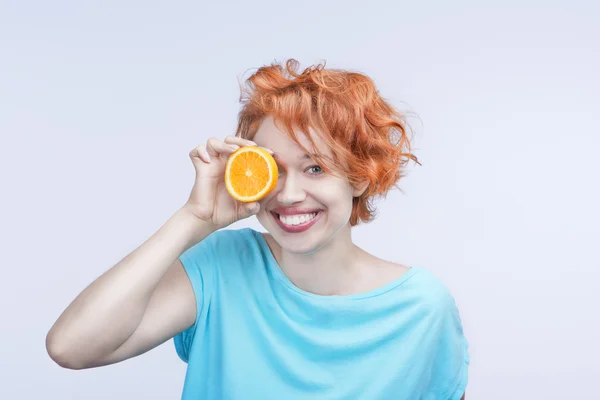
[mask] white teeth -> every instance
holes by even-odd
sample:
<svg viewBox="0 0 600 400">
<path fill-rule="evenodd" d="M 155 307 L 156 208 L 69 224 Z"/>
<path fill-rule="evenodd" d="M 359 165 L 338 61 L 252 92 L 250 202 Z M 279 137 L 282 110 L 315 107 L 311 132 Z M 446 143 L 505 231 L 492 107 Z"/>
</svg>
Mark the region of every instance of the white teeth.
<svg viewBox="0 0 600 400">
<path fill-rule="evenodd" d="M 293 226 L 301 224 L 311 220 L 315 217 L 317 213 L 313 213 L 309 214 L 305 214 L 290 216 L 284 216 L 280 215 L 279 218 L 284 224 Z"/>
</svg>

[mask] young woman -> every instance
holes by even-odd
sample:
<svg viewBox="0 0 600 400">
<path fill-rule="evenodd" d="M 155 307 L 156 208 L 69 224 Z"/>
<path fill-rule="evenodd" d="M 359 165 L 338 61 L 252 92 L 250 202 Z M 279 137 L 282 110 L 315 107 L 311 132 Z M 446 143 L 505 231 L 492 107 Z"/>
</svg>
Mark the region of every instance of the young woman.
<svg viewBox="0 0 600 400">
<path fill-rule="evenodd" d="M 183 399 L 464 399 L 469 357 L 457 307 L 446 286 L 424 268 L 405 266 L 378 258 L 352 243 L 351 227 L 372 220 L 375 212 L 370 202 L 397 184 L 408 160 L 419 161 L 411 152 L 403 117 L 380 97 L 371 79 L 363 75 L 316 65 L 299 73 L 295 59 L 261 68 L 248 80 L 236 135 L 221 140 L 212 138 L 189 153 L 197 175 L 188 201 L 148 240 L 86 288 L 61 315 L 47 335 L 46 345 L 51 358 L 64 368 L 79 369 L 107 365 L 140 355 L 174 337 L 176 352 L 188 365 L 183 392 Z M 226 158 L 241 146 L 258 145 L 273 154 L 280 172 L 277 187 L 257 203 L 245 204 L 231 198 L 223 184 Z M 226 229 L 230 224 L 255 215 L 267 232 L 262 234 L 250 228 Z"/>
</svg>

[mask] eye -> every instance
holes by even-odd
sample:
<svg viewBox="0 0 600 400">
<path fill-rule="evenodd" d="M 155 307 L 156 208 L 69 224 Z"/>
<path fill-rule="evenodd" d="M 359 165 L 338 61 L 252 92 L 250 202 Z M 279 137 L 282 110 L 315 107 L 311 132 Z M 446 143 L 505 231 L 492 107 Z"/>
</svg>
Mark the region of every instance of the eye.
<svg viewBox="0 0 600 400">
<path fill-rule="evenodd" d="M 324 172 L 323 171 L 322 168 L 318 165 L 313 165 L 308 168 L 310 171 L 310 169 L 314 169 L 315 168 L 319 170 L 315 173 L 312 174 L 316 175 L 319 175 Z"/>
</svg>

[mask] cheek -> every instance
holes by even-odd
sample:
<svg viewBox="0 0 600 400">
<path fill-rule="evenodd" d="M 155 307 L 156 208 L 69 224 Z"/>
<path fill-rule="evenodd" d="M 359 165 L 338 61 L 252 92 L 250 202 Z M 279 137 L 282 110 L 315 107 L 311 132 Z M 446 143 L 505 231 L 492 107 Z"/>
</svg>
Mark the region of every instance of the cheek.
<svg viewBox="0 0 600 400">
<path fill-rule="evenodd" d="M 319 185 L 317 189 L 316 188 L 314 192 L 314 196 L 317 200 L 321 200 L 325 204 L 334 204 L 339 207 L 345 205 L 345 203 L 352 203 L 352 190 L 348 186 L 339 184 L 337 181 L 335 184 L 329 184 Z"/>
<path fill-rule="evenodd" d="M 302 184 L 306 193 L 306 203 L 311 205 L 323 206 L 329 208 L 333 208 L 342 212 L 347 207 L 352 207 L 352 202 L 353 190 L 347 181 L 340 182 L 340 178 L 333 178 L 331 179 L 315 180 L 304 182 Z M 269 207 L 273 208 L 277 206 L 277 196 L 281 188 L 279 183 L 277 188 L 270 193 L 264 198 L 258 201 L 261 207 L 259 215 L 266 214 Z"/>
<path fill-rule="evenodd" d="M 319 193 L 315 193 L 312 197 L 317 203 L 326 208 L 327 212 L 331 218 L 344 218 L 351 213 L 352 207 L 352 194 L 338 188 L 337 190 L 323 191 Z"/>
</svg>

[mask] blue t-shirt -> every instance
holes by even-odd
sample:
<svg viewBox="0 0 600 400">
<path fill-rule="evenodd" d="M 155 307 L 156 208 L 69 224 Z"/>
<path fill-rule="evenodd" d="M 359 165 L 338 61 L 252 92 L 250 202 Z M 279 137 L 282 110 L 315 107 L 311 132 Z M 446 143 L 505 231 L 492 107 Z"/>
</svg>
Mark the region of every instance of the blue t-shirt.
<svg viewBox="0 0 600 400">
<path fill-rule="evenodd" d="M 174 337 L 175 348 L 180 358 L 188 364 L 182 396 L 183 400 L 243 399 L 258 400 L 333 399 L 458 400 L 466 390 L 469 360 L 468 345 L 464 336 L 458 311 L 450 292 L 433 274 L 422 268 L 413 267 L 399 278 L 379 288 L 358 294 L 339 296 L 323 296 L 300 290 L 281 270 L 261 233 L 250 228 L 218 230 L 179 256 L 194 289 L 197 303 L 197 319 L 193 326 Z"/>
</svg>

